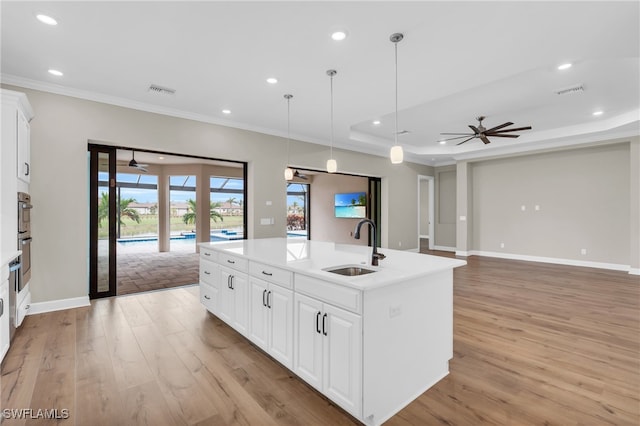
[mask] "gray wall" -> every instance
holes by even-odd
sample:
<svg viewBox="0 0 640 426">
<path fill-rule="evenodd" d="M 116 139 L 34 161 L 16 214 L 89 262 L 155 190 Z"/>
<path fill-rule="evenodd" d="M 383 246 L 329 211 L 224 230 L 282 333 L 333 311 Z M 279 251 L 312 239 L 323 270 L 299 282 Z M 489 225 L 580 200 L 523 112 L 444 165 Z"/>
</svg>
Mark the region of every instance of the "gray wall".
<svg viewBox="0 0 640 426">
<path fill-rule="evenodd" d="M 435 217 L 434 242 L 435 246 L 446 248 L 456 248 L 456 170 L 455 166 L 438 167 L 435 172 Z"/>
<path fill-rule="evenodd" d="M 87 144 L 89 140 L 115 145 L 249 162 L 248 195 L 246 202 L 248 217 L 248 234 L 250 238 L 284 237 L 286 230 L 286 184 L 283 178 L 283 171 L 286 164 L 286 139 L 238 129 L 151 113 L 28 89 L 5 86 L 10 89 L 26 93 L 35 113 L 31 126 L 31 145 L 32 177 L 30 189 L 35 207 L 32 215 L 33 241 L 32 302 L 40 302 L 84 296 L 88 294 L 88 173 Z M 388 159 L 349 151 L 333 150 L 340 171 L 356 174 L 381 177 L 383 182 L 383 247 L 417 248 L 417 175 L 432 175 L 433 168 L 410 163 L 392 165 Z M 330 149 L 326 146 L 291 141 L 290 163 L 311 169 L 323 169 Z M 260 225 L 260 217 L 273 217 L 276 225 Z"/>
<path fill-rule="evenodd" d="M 311 236 L 313 240 L 328 241 L 353 244 L 367 245 L 368 241 L 366 237 L 367 227 L 359 240 L 354 239 L 352 234 L 359 219 L 343 218 L 336 218 L 334 214 L 334 195 L 338 193 L 359 192 L 368 192 L 368 178 L 333 174 L 319 174 L 314 176 L 311 186 L 311 200 L 310 204 L 311 210 Z"/>
<path fill-rule="evenodd" d="M 419 183 L 420 198 L 419 215 L 419 234 L 422 236 L 429 236 L 429 181 L 425 179 L 421 179 Z"/>
<path fill-rule="evenodd" d="M 473 215 L 472 250 L 619 264 L 629 264 L 630 207 L 629 202 L 630 180 L 629 143 L 618 144 L 485 161 L 472 164 L 471 170 L 473 182 L 472 195 Z M 580 255 L 583 248 L 587 249 L 587 255 Z M 536 205 L 540 207 L 539 211 L 534 210 Z M 506 247 L 499 247 L 503 241 Z"/>
</svg>

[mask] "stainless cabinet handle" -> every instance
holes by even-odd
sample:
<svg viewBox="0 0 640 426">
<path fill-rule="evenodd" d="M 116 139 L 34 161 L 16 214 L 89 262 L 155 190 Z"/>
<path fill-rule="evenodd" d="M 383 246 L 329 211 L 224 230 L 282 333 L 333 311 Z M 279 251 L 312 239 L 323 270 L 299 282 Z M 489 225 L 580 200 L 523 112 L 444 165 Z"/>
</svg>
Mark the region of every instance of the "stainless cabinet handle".
<svg viewBox="0 0 640 426">
<path fill-rule="evenodd" d="M 30 173 L 30 167 L 29 163 L 25 162 L 24 164 L 26 165 L 26 171 L 25 176 L 28 176 Z"/>
<path fill-rule="evenodd" d="M 235 264 L 235 261 L 228 259 L 227 258 L 227 262 L 231 264 Z"/>
<path fill-rule="evenodd" d="M 2 299 L 0 299 L 0 318 L 3 315 L 4 311 L 4 300 Z"/>
<path fill-rule="evenodd" d="M 316 332 L 320 334 L 321 332 L 319 324 L 319 318 L 321 314 L 321 313 L 319 310 L 316 315 Z"/>
<path fill-rule="evenodd" d="M 211 274 L 210 272 L 205 270 L 204 273 L 204 274 L 208 275 L 212 275 Z"/>
<path fill-rule="evenodd" d="M 207 295 L 204 295 L 204 298 L 208 300 L 212 299 Z"/>
<path fill-rule="evenodd" d="M 263 291 L 263 306 L 267 307 L 267 302 L 265 301 L 266 297 L 267 290 L 265 288 Z"/>
<path fill-rule="evenodd" d="M 262 275 L 263 274 L 267 276 L 273 276 L 273 273 L 265 272 L 267 271 L 262 271 Z"/>
<path fill-rule="evenodd" d="M 204 252 L 204 255 L 207 256 L 211 256 L 211 254 L 207 252 Z"/>
</svg>

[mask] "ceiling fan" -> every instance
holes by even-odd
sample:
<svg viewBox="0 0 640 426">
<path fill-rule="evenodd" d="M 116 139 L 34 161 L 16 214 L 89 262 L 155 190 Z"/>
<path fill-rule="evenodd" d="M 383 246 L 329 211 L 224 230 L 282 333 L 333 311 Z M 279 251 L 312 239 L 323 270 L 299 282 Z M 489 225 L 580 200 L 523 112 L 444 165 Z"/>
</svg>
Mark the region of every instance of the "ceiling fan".
<svg viewBox="0 0 640 426">
<path fill-rule="evenodd" d="M 129 167 L 135 168 L 145 173 L 147 172 L 146 166 L 147 168 L 149 164 L 142 164 L 138 163 L 135 159 L 135 151 L 132 150 L 132 158 L 128 164 Z"/>
<path fill-rule="evenodd" d="M 514 124 L 511 122 L 507 122 L 487 130 L 482 124 L 482 121 L 487 117 L 483 116 L 478 116 L 477 119 L 479 123 L 477 127 L 473 125 L 469 125 L 473 132 L 474 133 L 441 133 L 441 135 L 461 135 L 454 137 L 441 140 L 441 142 L 450 140 L 467 138 L 463 141 L 458 143 L 457 146 L 476 138 L 481 139 L 484 144 L 490 143 L 489 137 L 497 137 L 516 138 L 520 135 L 508 134 L 505 133 L 526 130 L 530 130 L 531 126 L 507 129 L 503 129 Z"/>
<path fill-rule="evenodd" d="M 300 170 L 296 170 L 294 173 L 294 177 L 296 177 L 304 180 L 308 180 L 308 176 L 303 174 L 298 171 Z"/>
</svg>

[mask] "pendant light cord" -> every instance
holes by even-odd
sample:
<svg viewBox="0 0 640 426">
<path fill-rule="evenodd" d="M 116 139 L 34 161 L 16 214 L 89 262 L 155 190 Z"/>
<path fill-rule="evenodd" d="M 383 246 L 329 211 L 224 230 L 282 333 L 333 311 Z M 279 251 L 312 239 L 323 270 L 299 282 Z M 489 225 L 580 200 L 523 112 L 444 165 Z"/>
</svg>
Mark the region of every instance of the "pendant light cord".
<svg viewBox="0 0 640 426">
<path fill-rule="evenodd" d="M 331 102 L 330 111 L 331 133 L 330 157 L 331 158 L 333 158 L 333 136 L 334 130 L 333 115 L 333 74 L 331 74 L 330 77 L 330 94 L 331 94 L 330 98 Z"/>
<path fill-rule="evenodd" d="M 397 139 L 398 137 L 398 58 L 397 54 L 398 49 L 397 42 L 394 43 L 395 51 L 395 131 L 394 135 L 395 145 L 398 145 Z"/>
</svg>

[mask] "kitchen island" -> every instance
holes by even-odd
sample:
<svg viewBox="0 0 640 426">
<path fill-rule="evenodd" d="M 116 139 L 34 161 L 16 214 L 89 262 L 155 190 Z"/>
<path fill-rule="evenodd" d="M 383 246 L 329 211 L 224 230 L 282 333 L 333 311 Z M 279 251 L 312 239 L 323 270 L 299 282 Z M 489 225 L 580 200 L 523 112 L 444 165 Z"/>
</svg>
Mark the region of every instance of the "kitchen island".
<svg viewBox="0 0 640 426">
<path fill-rule="evenodd" d="M 371 247 L 282 238 L 200 243 L 200 300 L 206 308 L 339 406 L 365 424 L 378 425 L 388 419 L 448 374 L 448 362 L 453 356 L 453 268 L 467 264 L 461 260 L 387 249 L 383 250 L 386 257 L 378 266 L 371 266 Z"/>
</svg>

